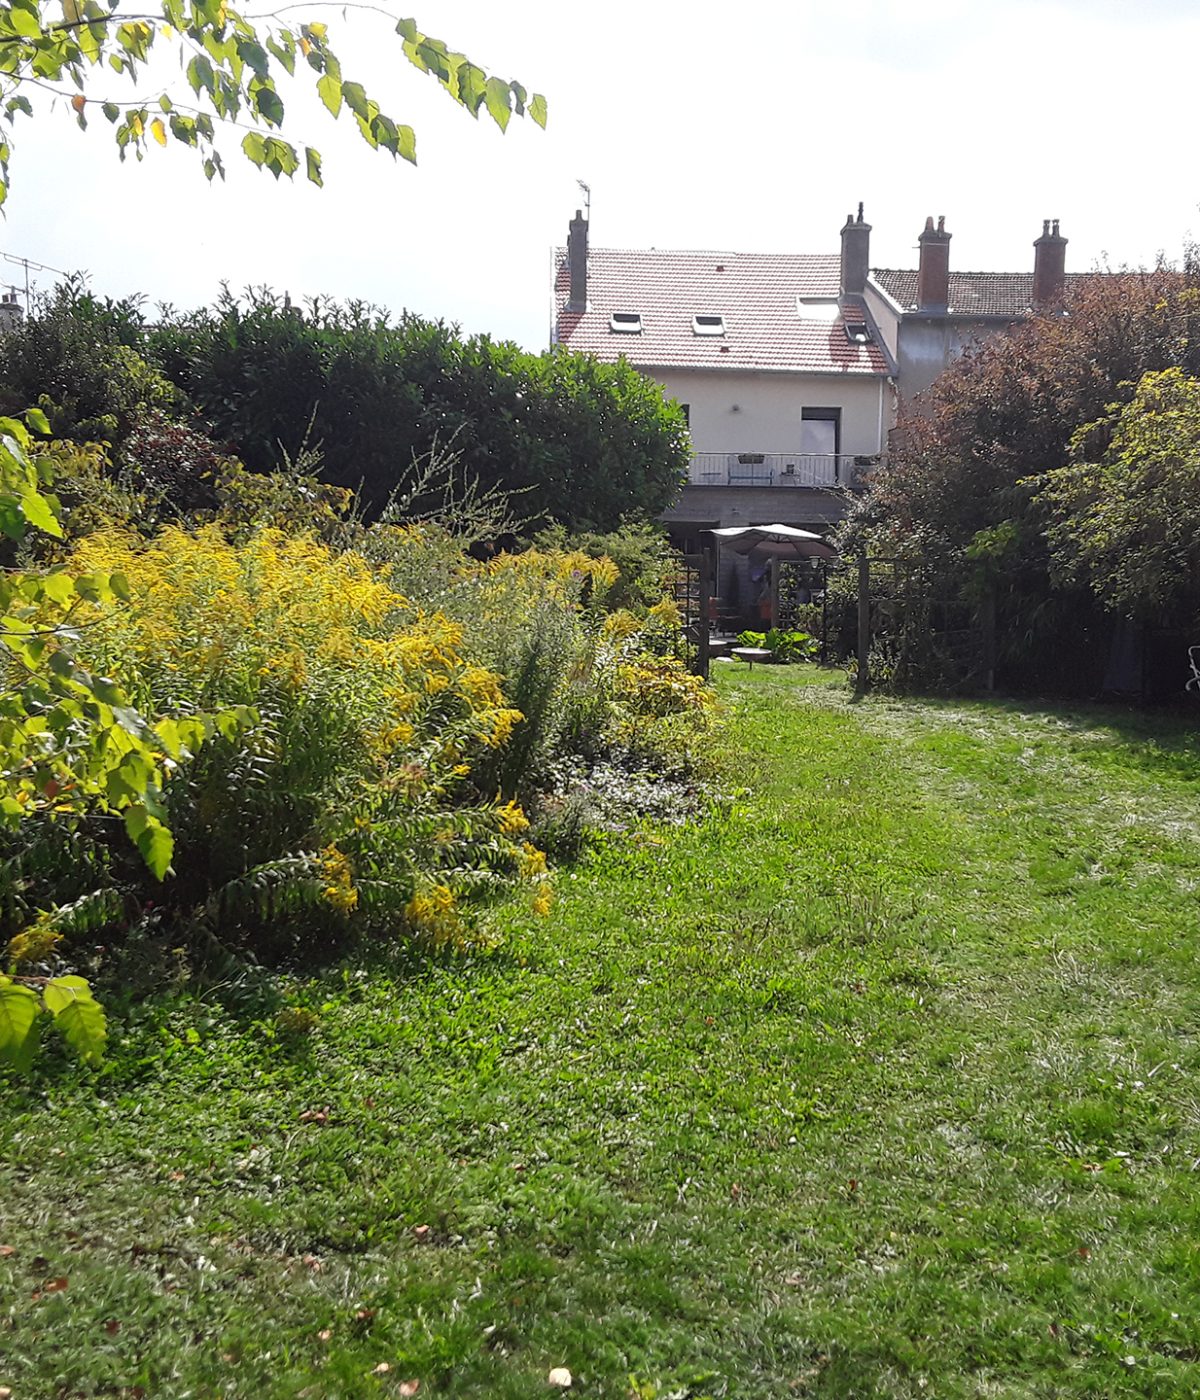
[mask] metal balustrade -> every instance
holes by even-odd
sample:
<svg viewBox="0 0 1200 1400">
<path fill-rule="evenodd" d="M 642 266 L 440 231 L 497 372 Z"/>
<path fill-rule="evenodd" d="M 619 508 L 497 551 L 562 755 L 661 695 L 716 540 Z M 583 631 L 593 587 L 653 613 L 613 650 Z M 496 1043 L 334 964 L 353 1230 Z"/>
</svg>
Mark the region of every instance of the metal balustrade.
<svg viewBox="0 0 1200 1400">
<path fill-rule="evenodd" d="M 861 485 L 869 459 L 850 454 L 774 453 L 696 453 L 689 466 L 688 483 L 695 486 L 747 486 L 829 488 L 853 488 Z"/>
</svg>

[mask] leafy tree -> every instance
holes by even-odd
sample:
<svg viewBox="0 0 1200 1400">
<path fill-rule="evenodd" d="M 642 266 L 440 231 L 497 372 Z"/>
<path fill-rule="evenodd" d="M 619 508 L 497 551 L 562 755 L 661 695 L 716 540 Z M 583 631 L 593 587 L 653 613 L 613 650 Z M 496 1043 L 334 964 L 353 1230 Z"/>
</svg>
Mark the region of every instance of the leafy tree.
<svg viewBox="0 0 1200 1400">
<path fill-rule="evenodd" d="M 120 443 L 143 412 L 173 408 L 178 397 L 173 387 L 144 357 L 144 318 L 137 298 L 112 299 L 95 297 L 78 276 L 59 284 L 31 316 L 0 338 L 0 411 L 15 415 L 32 403 L 44 410 L 55 437 L 78 442 Z"/>
<path fill-rule="evenodd" d="M 112 125 L 121 159 L 132 151 L 141 160 L 150 141 L 165 147 L 171 139 L 197 152 L 208 180 L 225 172 L 219 143 L 225 127 L 243 131 L 241 150 L 252 163 L 276 176 L 293 176 L 302 165 L 309 181 L 322 184 L 320 152 L 278 136 L 286 116 L 279 80 L 306 75 L 334 119 L 346 111 L 369 146 L 416 163 L 415 135 L 410 127 L 389 116 L 363 86 L 344 73 L 324 22 L 282 23 L 282 17 L 300 6 L 289 5 L 273 13 L 245 14 L 218 0 L 163 0 L 131 10 L 118 0 L 61 0 L 61 8 L 41 0 L 13 0 L 0 8 L 0 205 L 7 197 L 11 130 L 20 115 L 33 115 L 32 98 L 48 93 L 67 102 L 81 127 L 100 114 Z M 503 131 L 515 113 L 546 125 L 546 99 L 529 95 L 519 82 L 489 75 L 461 53 L 421 32 L 411 18 L 393 24 L 401 55 L 417 69 L 434 77 L 454 101 L 476 117 L 484 109 Z M 112 72 L 137 85 L 153 53 L 169 46 L 178 48 L 189 91 L 185 100 L 178 91 L 162 90 L 148 101 L 142 94 L 125 105 L 97 88 Z M 377 16 L 387 13 L 375 5 L 350 3 L 343 8 Z"/>
<path fill-rule="evenodd" d="M 275 471 L 297 457 L 306 443 L 320 446 L 329 482 L 361 491 L 368 510 L 379 511 L 405 480 L 414 458 L 451 447 L 466 478 L 513 493 L 519 514 L 581 528 L 616 529 L 625 515 L 659 513 L 677 493 L 687 462 L 686 426 L 679 410 L 665 402 L 660 388 L 624 362 L 608 364 L 563 349 L 536 355 L 481 335 L 464 340 L 446 324 L 408 317 L 395 324 L 366 305 L 314 301 L 304 311 L 261 291 L 244 303 L 226 294 L 214 309 L 179 319 L 152 334 L 152 354 L 200 412 L 213 436 L 225 442 L 255 471 Z"/>
<path fill-rule="evenodd" d="M 1162 266 L 1147 272 L 1097 275 L 1075 284 L 1067 314 L 1039 315 L 961 359 L 939 378 L 901 422 L 871 489 L 842 530 L 843 547 L 923 560 L 927 590 L 932 597 L 978 597 L 985 583 L 995 595 L 1000 671 L 1004 684 L 1069 687 L 1098 685 L 1113 625 L 1107 593 L 1093 594 L 1087 568 L 1067 568 L 1067 534 L 1063 525 L 1052 552 L 1044 503 L 1037 499 L 1050 474 L 1072 462 L 1072 442 L 1078 430 L 1131 401 L 1143 376 L 1178 367 L 1187 377 L 1200 377 L 1200 268 L 1191 254 L 1181 270 Z"/>
<path fill-rule="evenodd" d="M 1173 611 L 1186 611 L 1192 621 L 1200 612 L 1200 381 L 1175 368 L 1143 375 L 1130 403 L 1115 405 L 1106 417 L 1079 430 L 1072 441 L 1072 463 L 1050 473 L 1037 499 L 1050 515 L 1048 534 L 1054 575 L 1068 582 L 1085 582 L 1109 609 L 1127 616 L 1153 620 Z"/>
</svg>

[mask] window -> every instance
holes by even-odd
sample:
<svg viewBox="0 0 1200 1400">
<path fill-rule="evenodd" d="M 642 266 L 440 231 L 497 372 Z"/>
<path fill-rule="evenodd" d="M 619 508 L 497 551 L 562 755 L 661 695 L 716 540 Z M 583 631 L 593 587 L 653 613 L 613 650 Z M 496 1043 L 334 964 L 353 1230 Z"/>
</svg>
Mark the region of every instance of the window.
<svg viewBox="0 0 1200 1400">
<path fill-rule="evenodd" d="M 610 317 L 610 330 L 617 333 L 640 334 L 642 330 L 642 320 L 641 313 L 633 312 L 613 312 Z"/>
<path fill-rule="evenodd" d="M 802 408 L 801 423 L 800 450 L 803 455 L 837 456 L 840 448 L 840 422 L 841 410 L 837 408 Z"/>
<path fill-rule="evenodd" d="M 848 319 L 845 323 L 845 331 L 848 339 L 854 344 L 867 344 L 871 339 L 867 323 L 860 321 L 852 321 Z"/>
<path fill-rule="evenodd" d="M 686 424 L 690 427 L 690 403 L 680 403 L 679 406 L 681 408 Z"/>
<path fill-rule="evenodd" d="M 722 336 L 726 333 L 723 315 L 707 314 L 698 314 L 693 317 L 692 328 L 695 335 L 703 335 Z"/>
<path fill-rule="evenodd" d="M 811 297 L 797 296 L 796 301 L 798 315 L 803 319 L 832 323 L 839 319 L 841 314 L 837 298 Z"/>
</svg>

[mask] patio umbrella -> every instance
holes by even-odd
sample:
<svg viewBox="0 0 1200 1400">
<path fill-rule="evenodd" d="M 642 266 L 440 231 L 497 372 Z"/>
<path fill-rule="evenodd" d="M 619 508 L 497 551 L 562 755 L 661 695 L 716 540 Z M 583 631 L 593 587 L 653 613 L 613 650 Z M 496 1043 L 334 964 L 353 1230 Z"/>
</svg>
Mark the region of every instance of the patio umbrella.
<svg viewBox="0 0 1200 1400">
<path fill-rule="evenodd" d="M 837 551 L 814 532 L 781 524 L 718 528 L 710 531 L 720 544 L 740 554 L 755 553 L 788 561 L 810 558 L 832 559 L 837 557 Z"/>
</svg>

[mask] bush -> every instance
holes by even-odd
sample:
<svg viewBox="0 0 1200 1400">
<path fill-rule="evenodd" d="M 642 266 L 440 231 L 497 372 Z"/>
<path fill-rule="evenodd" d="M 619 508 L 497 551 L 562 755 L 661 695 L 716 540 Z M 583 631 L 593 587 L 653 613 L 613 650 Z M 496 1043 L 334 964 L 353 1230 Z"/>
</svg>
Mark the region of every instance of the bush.
<svg viewBox="0 0 1200 1400">
<path fill-rule="evenodd" d="M 462 627 L 442 614 L 425 612 L 392 590 L 375 567 L 353 552 L 336 553 L 311 539 L 267 529 L 237 544 L 212 525 L 195 533 L 168 528 L 147 546 L 125 533 L 98 531 L 77 544 L 72 561 L 77 570 L 117 569 L 128 579 L 131 602 L 122 608 L 94 608 L 85 621 L 83 652 L 92 665 L 123 676 L 136 703 L 177 713 L 232 704 L 253 706 L 260 721 L 241 736 L 212 743 L 167 786 L 167 813 L 175 838 L 175 876 L 152 894 L 165 928 L 198 927 L 218 943 L 273 957 L 305 946 L 330 953 L 358 930 L 392 934 L 401 923 L 434 941 L 464 944 L 478 937 L 469 910 L 475 897 L 518 880 L 543 885 L 545 861 L 521 836 L 528 823 L 518 807 L 487 802 L 460 804 L 475 760 L 507 739 L 520 717 L 504 700 L 497 676 L 464 657 Z M 143 906 L 150 889 L 99 831 L 93 831 L 87 857 L 100 880 L 119 883 Z"/>
</svg>

